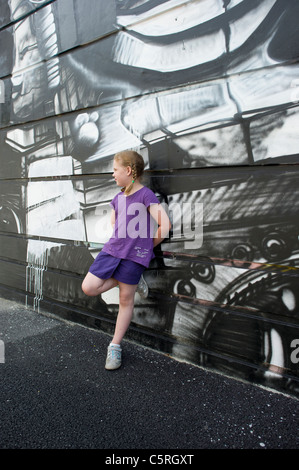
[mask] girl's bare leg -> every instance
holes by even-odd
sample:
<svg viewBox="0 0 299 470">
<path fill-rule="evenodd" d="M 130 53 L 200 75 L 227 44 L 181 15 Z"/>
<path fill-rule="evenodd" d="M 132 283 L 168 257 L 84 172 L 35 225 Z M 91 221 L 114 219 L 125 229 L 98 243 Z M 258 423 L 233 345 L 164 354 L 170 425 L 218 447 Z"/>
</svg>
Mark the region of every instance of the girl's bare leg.
<svg viewBox="0 0 299 470">
<path fill-rule="evenodd" d="M 134 306 L 134 299 L 137 285 L 129 285 L 118 281 L 119 287 L 119 310 L 116 323 L 114 335 L 111 343 L 120 344 L 129 326 L 132 319 Z"/>
<path fill-rule="evenodd" d="M 85 294 L 89 296 L 97 296 L 101 294 L 118 285 L 118 281 L 113 278 L 110 278 L 106 280 L 101 279 L 89 272 L 88 272 L 82 284 L 82 289 Z"/>
<path fill-rule="evenodd" d="M 120 282 L 112 278 L 105 280 L 101 279 L 89 272 L 88 272 L 82 284 L 82 289 L 85 294 L 89 296 L 96 296 L 101 294 L 118 285 L 119 285 L 119 310 L 116 323 L 114 335 L 112 341 L 115 344 L 120 344 L 129 326 L 132 319 L 134 306 L 134 299 L 137 285 L 131 285 Z"/>
</svg>

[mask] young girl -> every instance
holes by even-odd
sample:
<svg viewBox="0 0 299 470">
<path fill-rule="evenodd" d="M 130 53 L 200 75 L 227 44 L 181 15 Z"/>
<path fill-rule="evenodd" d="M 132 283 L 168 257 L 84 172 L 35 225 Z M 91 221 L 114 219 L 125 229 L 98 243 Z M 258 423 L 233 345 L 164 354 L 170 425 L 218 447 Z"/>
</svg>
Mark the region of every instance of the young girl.
<svg viewBox="0 0 299 470">
<path fill-rule="evenodd" d="M 133 315 L 134 297 L 141 275 L 154 256 L 153 248 L 164 240 L 168 235 L 170 227 L 170 221 L 165 211 L 152 191 L 139 182 L 144 170 L 144 160 L 136 151 L 123 151 L 114 156 L 114 171 L 113 176 L 116 182 L 122 189 L 113 199 L 111 203 L 112 208 L 111 221 L 113 228 L 113 235 L 100 252 L 91 266 L 82 284 L 82 290 L 86 295 L 95 296 L 101 294 L 118 285 L 119 289 L 119 309 L 113 338 L 108 348 L 105 368 L 109 370 L 116 369 L 121 366 L 121 342 L 130 324 Z M 153 233 L 153 221 L 157 224 L 155 233 Z"/>
</svg>

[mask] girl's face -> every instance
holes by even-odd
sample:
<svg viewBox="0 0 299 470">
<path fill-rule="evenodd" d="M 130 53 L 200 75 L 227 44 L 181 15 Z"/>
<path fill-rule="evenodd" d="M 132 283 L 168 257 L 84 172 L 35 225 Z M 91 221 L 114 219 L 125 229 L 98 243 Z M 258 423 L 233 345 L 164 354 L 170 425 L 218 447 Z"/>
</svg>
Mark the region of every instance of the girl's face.
<svg viewBox="0 0 299 470">
<path fill-rule="evenodd" d="M 130 167 L 128 165 L 127 167 L 122 165 L 120 161 L 114 159 L 114 169 L 113 176 L 115 180 L 117 185 L 121 187 L 125 187 L 129 185 L 131 183 L 132 179 L 132 171 Z"/>
</svg>

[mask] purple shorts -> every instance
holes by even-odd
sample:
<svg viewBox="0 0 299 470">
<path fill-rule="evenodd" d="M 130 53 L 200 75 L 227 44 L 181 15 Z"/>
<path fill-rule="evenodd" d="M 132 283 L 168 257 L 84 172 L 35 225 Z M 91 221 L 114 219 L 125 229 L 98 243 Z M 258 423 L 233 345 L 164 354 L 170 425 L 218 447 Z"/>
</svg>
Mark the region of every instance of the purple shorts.
<svg viewBox="0 0 299 470">
<path fill-rule="evenodd" d="M 146 267 L 142 265 L 133 261 L 113 257 L 113 256 L 103 251 L 101 251 L 97 256 L 90 268 L 89 272 L 101 279 L 106 279 L 113 278 L 123 283 L 134 285 L 139 283 L 140 278 L 142 274 Z"/>
</svg>

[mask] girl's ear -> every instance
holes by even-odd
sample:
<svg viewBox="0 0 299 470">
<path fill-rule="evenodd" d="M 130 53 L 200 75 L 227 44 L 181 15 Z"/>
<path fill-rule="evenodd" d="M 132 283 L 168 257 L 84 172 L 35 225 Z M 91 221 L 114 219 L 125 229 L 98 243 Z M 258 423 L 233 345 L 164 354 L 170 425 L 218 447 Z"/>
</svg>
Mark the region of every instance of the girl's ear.
<svg viewBox="0 0 299 470">
<path fill-rule="evenodd" d="M 126 169 L 127 174 L 129 177 L 132 173 L 132 168 L 129 166 L 127 166 Z"/>
</svg>

